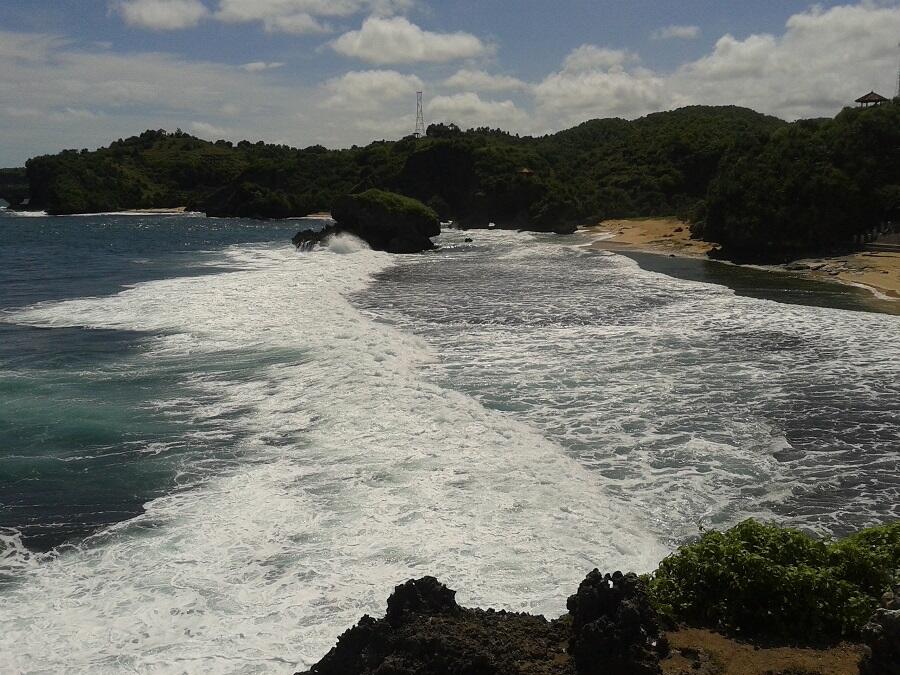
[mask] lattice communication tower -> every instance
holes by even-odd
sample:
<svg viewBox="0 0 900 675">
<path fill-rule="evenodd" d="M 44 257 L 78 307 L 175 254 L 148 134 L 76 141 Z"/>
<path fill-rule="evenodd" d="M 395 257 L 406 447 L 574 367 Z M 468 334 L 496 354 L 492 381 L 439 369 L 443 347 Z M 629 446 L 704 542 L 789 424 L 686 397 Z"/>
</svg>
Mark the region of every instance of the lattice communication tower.
<svg viewBox="0 0 900 675">
<path fill-rule="evenodd" d="M 900 98 L 900 66 L 898 66 L 898 76 L 897 93 L 897 97 Z M 900 43 L 898 43 L 898 47 L 900 47 Z"/>
<path fill-rule="evenodd" d="M 426 130 L 424 117 L 423 98 L 423 92 L 417 92 L 417 110 L 416 125 L 414 134 L 415 138 L 423 138 L 426 134 Z"/>
</svg>

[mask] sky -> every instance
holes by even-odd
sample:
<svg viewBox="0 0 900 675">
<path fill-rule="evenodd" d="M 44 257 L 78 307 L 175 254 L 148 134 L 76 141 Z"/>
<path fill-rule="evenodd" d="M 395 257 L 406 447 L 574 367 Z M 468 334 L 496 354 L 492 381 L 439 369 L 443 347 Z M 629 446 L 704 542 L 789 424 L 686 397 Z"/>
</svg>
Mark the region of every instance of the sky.
<svg viewBox="0 0 900 675">
<path fill-rule="evenodd" d="M 424 91 L 426 121 L 497 127 L 521 134 L 546 134 L 598 117 L 634 117 L 693 104 L 736 104 L 788 119 L 831 116 L 871 89 L 889 97 L 896 94 L 900 47 L 900 0 L 872 0 L 811 3 L 785 0 L 0 0 L 0 166 L 18 166 L 31 156 L 72 148 L 95 148 L 148 129 L 183 130 L 203 138 L 342 147 L 407 136 L 415 127 L 416 91 Z"/>
</svg>

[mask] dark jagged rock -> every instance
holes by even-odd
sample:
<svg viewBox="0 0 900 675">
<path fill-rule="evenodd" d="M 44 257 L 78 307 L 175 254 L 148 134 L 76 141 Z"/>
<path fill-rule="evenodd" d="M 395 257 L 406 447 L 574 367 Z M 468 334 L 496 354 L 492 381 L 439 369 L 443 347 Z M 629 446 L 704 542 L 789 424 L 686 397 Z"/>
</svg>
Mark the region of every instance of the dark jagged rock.
<svg viewBox="0 0 900 675">
<path fill-rule="evenodd" d="M 365 615 L 356 626 L 341 635 L 336 646 L 304 675 L 601 675 L 656 675 L 661 673 L 658 656 L 664 641 L 659 634 L 655 613 L 649 605 L 645 587 L 635 575 L 601 575 L 595 569 L 568 601 L 571 613 L 551 622 L 541 616 L 460 607 L 455 600 L 455 592 L 430 576 L 397 586 L 389 599 L 386 617 L 379 620 Z"/>
<path fill-rule="evenodd" d="M 318 231 L 310 230 L 303 230 L 299 232 L 292 238 L 292 242 L 298 249 L 309 250 L 317 244 L 320 244 L 324 239 L 336 233 L 336 226 L 328 226 L 323 229 Z"/>
<path fill-rule="evenodd" d="M 900 610 L 879 609 L 863 629 L 863 637 L 870 651 L 863 659 L 860 665 L 860 675 L 900 675 Z"/>
<path fill-rule="evenodd" d="M 386 620 L 393 626 L 399 626 L 409 617 L 417 615 L 427 615 L 431 616 L 444 614 L 449 615 L 459 614 L 460 608 L 455 600 L 455 592 L 433 577 L 425 577 L 418 580 L 411 580 L 396 587 L 393 594 L 388 598 Z"/>
<path fill-rule="evenodd" d="M 389 600 L 386 618 L 377 620 L 365 615 L 357 625 L 341 635 L 336 645 L 307 675 L 517 675 L 523 673 L 533 675 L 575 675 L 565 649 L 568 632 L 566 621 L 548 622 L 544 617 L 459 607 L 454 592 L 430 576 L 397 586 Z"/>
<path fill-rule="evenodd" d="M 655 675 L 660 673 L 659 656 L 664 647 L 655 612 L 650 603 L 645 585 L 637 575 L 620 573 L 603 575 L 595 568 L 580 585 L 577 593 L 569 598 L 567 604 L 572 620 L 572 636 L 569 649 L 579 672 L 585 675 L 603 675 L 610 672 L 625 675 Z"/>
<path fill-rule="evenodd" d="M 400 254 L 415 253 L 435 248 L 431 238 L 440 234 L 440 222 L 437 214 L 419 201 L 393 193 L 373 189 L 359 194 L 347 195 L 338 199 L 332 209 L 332 214 L 339 229 L 355 235 L 367 242 L 372 249 Z"/>
</svg>

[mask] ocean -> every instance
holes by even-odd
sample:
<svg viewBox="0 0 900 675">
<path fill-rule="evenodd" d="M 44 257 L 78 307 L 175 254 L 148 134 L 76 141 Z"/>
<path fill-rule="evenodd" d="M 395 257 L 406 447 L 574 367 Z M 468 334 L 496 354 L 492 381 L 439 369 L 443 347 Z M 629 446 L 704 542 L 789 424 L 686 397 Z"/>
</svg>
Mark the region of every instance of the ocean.
<svg viewBox="0 0 900 675">
<path fill-rule="evenodd" d="M 314 252 L 296 252 L 289 240 L 306 222 L 211 219 L 191 215 L 48 217 L 0 213 L 0 672 L 290 673 L 316 662 L 363 613 L 380 615 L 395 584 L 429 574 L 457 589 L 460 603 L 557 615 L 589 569 L 650 571 L 668 553 L 706 527 L 727 527 L 747 517 L 771 518 L 824 536 L 900 518 L 900 317 L 868 312 L 861 292 L 710 263 L 588 250 L 588 238 L 487 231 L 443 233 L 437 252 L 401 258 L 374 252 L 347 235 Z"/>
</svg>

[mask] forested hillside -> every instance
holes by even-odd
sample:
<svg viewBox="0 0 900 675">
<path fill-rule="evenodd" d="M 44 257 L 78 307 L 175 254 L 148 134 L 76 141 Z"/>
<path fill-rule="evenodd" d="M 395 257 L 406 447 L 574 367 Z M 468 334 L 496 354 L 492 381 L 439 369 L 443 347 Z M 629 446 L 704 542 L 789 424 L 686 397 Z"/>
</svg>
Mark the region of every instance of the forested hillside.
<svg viewBox="0 0 900 675">
<path fill-rule="evenodd" d="M 725 156 L 709 190 L 706 202 L 706 215 L 691 228 L 696 235 L 720 243 L 725 256 L 733 259 L 760 260 L 784 259 L 852 242 L 889 223 L 894 227 L 900 226 L 900 103 L 865 109 L 846 109 L 833 120 L 803 120 L 777 130 L 769 136 L 741 138 Z"/>
<path fill-rule="evenodd" d="M 211 215 L 278 218 L 330 209 L 340 196 L 376 188 L 416 197 L 442 216 L 476 228 L 492 221 L 503 227 L 550 231 L 612 217 L 679 215 L 692 222 L 694 234 L 723 244 L 722 255 L 738 259 L 779 259 L 845 243 L 892 220 L 897 222 L 900 197 L 900 103 L 873 108 L 845 110 L 835 120 L 805 120 L 791 124 L 744 108 L 695 106 L 629 121 L 618 119 L 594 120 L 551 136 L 521 138 L 492 128 L 463 131 L 453 125 L 431 125 L 426 138 L 379 142 L 344 150 L 328 150 L 318 145 L 300 150 L 281 145 L 201 141 L 181 132 L 148 131 L 94 152 L 68 150 L 56 155 L 33 158 L 26 165 L 33 207 L 63 213 L 185 206 Z"/>
</svg>

